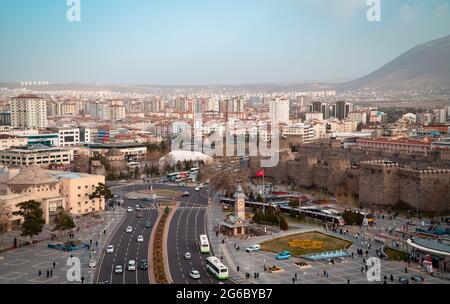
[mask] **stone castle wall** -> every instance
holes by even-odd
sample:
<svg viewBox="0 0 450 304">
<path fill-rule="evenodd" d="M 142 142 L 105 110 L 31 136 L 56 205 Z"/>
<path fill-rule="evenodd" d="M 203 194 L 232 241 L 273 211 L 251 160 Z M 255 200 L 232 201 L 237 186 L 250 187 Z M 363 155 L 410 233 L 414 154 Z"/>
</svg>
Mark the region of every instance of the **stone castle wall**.
<svg viewBox="0 0 450 304">
<path fill-rule="evenodd" d="M 380 157 L 377 153 L 369 154 L 356 153 L 353 157 L 348 158 L 328 150 L 321 150 L 316 148 L 309 150 L 307 154 L 299 152 L 285 155 L 281 157 L 278 166 L 271 168 L 265 168 L 266 176 L 273 177 L 275 183 L 287 183 L 298 187 L 324 189 L 332 193 L 336 196 L 355 197 L 360 204 L 368 206 L 393 206 L 400 205 L 425 211 L 450 210 L 450 169 L 421 169 L 405 167 L 406 159 L 402 164 L 380 160 L 369 160 L 373 158 Z M 249 163 L 251 174 L 255 174 L 259 168 L 259 160 L 251 159 Z M 411 162 L 419 167 L 425 164 L 419 166 L 415 160 Z"/>
</svg>

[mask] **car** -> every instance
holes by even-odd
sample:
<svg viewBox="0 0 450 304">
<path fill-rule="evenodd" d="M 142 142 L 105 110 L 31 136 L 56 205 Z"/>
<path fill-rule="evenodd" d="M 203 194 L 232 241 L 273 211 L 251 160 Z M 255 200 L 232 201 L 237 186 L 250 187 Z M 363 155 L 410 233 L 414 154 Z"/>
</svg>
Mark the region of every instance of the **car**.
<svg viewBox="0 0 450 304">
<path fill-rule="evenodd" d="M 186 252 L 184 256 L 186 260 L 190 260 L 191 258 L 191 254 L 188 252 Z"/>
<path fill-rule="evenodd" d="M 198 187 L 200 189 L 201 189 L 205 186 L 203 184 L 199 184 Z"/>
<path fill-rule="evenodd" d="M 146 228 L 152 228 L 152 226 L 150 222 L 148 221 L 147 221 L 144 226 Z"/>
<path fill-rule="evenodd" d="M 141 235 L 140 234 L 137 238 L 138 243 L 139 242 L 143 242 L 144 240 L 143 236 Z"/>
<path fill-rule="evenodd" d="M 94 260 L 90 260 L 89 267 L 91 268 L 95 268 L 96 266 L 96 261 Z"/>
<path fill-rule="evenodd" d="M 136 196 L 130 196 L 129 199 L 132 200 L 136 200 L 139 198 Z"/>
<path fill-rule="evenodd" d="M 199 271 L 195 270 L 192 270 L 189 274 L 190 277 L 194 279 L 200 279 L 200 275 Z"/>
<path fill-rule="evenodd" d="M 146 259 L 142 259 L 144 260 L 141 260 L 140 265 L 141 266 L 139 266 L 141 270 L 147 270 L 148 268 L 148 261 Z"/>
<path fill-rule="evenodd" d="M 128 207 L 127 210 L 127 212 L 133 212 L 133 208 L 132 207 Z"/>
<path fill-rule="evenodd" d="M 131 226 L 128 226 L 126 229 L 126 233 L 132 233 L 133 230 Z"/>
<path fill-rule="evenodd" d="M 136 261 L 134 260 L 130 260 L 128 263 L 127 269 L 129 270 L 127 271 L 135 271 L 136 269 Z"/>
<path fill-rule="evenodd" d="M 184 183 L 179 183 L 179 187 L 186 187 L 187 186 L 186 183 L 182 182 Z"/>
<path fill-rule="evenodd" d="M 407 278 L 404 276 L 400 276 L 399 279 L 399 283 L 404 284 L 409 284 L 409 282 L 408 278 Z"/>
<path fill-rule="evenodd" d="M 135 211 L 136 210 L 137 211 L 141 211 L 141 209 L 142 209 L 140 205 L 136 205 Z"/>
<path fill-rule="evenodd" d="M 253 252 L 259 252 L 261 248 L 262 247 L 258 244 L 254 244 L 250 245 L 250 246 L 246 248 L 246 252 L 252 253 Z"/>
<path fill-rule="evenodd" d="M 185 191 L 182 196 L 183 197 L 189 197 L 189 195 L 190 195 L 188 191 Z"/>
<path fill-rule="evenodd" d="M 195 191 L 199 192 L 197 191 L 200 191 L 200 189 L 201 188 L 197 187 L 196 186 Z"/>
<path fill-rule="evenodd" d="M 277 254 L 275 258 L 278 260 L 286 260 L 290 258 L 291 256 L 290 252 L 288 251 L 282 251 Z"/>
<path fill-rule="evenodd" d="M 419 275 L 413 275 L 412 277 L 411 275 L 411 280 L 415 282 L 419 283 L 424 281 L 424 277 L 423 277 Z"/>
<path fill-rule="evenodd" d="M 116 265 L 114 269 L 114 273 L 117 274 L 121 274 L 123 273 L 123 269 L 122 265 Z"/>
<path fill-rule="evenodd" d="M 114 246 L 113 245 L 109 245 L 107 248 L 107 253 L 113 253 L 114 251 Z"/>
</svg>

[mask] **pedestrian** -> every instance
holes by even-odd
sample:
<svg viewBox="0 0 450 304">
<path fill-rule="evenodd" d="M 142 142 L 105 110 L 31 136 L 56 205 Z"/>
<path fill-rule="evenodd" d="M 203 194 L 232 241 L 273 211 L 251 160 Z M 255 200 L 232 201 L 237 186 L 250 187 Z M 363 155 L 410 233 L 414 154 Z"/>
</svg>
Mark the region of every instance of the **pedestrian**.
<svg viewBox="0 0 450 304">
<path fill-rule="evenodd" d="M 296 272 L 294 276 L 296 281 L 298 278 L 297 273 Z"/>
<path fill-rule="evenodd" d="M 49 278 L 50 273 L 48 269 L 47 272 L 47 278 Z"/>
<path fill-rule="evenodd" d="M 85 279 L 83 275 L 81 278 L 81 283 L 84 284 L 84 281 Z"/>
<path fill-rule="evenodd" d="M 348 278 L 347 280 L 347 284 L 350 284 L 350 280 Z"/>
<path fill-rule="evenodd" d="M 364 273 L 364 267 L 361 267 L 361 273 Z"/>
<path fill-rule="evenodd" d="M 41 270 L 38 271 L 38 275 L 40 278 L 41 274 Z"/>
<path fill-rule="evenodd" d="M 408 273 L 408 270 L 406 266 L 405 269 L 405 273 Z"/>
<path fill-rule="evenodd" d="M 241 267 L 237 266 L 237 272 L 239 272 L 240 268 Z"/>
<path fill-rule="evenodd" d="M 57 263 L 53 262 L 53 269 L 55 269 L 56 264 Z"/>
<path fill-rule="evenodd" d="M 295 277 L 293 277 L 292 280 L 293 284 L 295 284 Z"/>
<path fill-rule="evenodd" d="M 50 277 L 52 277 L 53 270 L 50 270 Z"/>
<path fill-rule="evenodd" d="M 326 270 L 324 270 L 323 273 L 324 277 L 326 277 Z"/>
</svg>

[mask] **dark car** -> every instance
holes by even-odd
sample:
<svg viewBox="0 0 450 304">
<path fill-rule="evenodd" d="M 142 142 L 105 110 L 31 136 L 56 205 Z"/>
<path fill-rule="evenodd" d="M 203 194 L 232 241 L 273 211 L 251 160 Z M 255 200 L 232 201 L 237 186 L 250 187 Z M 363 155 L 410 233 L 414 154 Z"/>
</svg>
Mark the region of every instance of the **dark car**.
<svg viewBox="0 0 450 304">
<path fill-rule="evenodd" d="M 409 284 L 409 281 L 406 277 L 402 276 L 400 277 L 399 278 L 399 283 L 404 284 Z"/>
<path fill-rule="evenodd" d="M 146 228 L 152 228 L 152 227 L 151 223 L 147 221 L 144 226 Z"/>
<path fill-rule="evenodd" d="M 146 259 L 142 259 L 144 260 L 141 260 L 140 265 L 140 269 L 143 270 L 147 270 L 148 268 L 148 261 Z"/>
<path fill-rule="evenodd" d="M 411 275 L 411 280 L 415 282 L 419 283 L 424 281 L 424 277 L 423 277 L 419 275 L 413 275 L 412 277 Z"/>
</svg>

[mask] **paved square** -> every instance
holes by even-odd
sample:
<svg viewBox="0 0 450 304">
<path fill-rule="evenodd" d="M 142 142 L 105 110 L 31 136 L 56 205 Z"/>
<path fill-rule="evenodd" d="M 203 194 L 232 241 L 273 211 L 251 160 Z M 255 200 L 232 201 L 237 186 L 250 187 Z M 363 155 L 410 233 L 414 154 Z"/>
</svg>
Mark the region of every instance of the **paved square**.
<svg viewBox="0 0 450 304">
<path fill-rule="evenodd" d="M 3 265 L 8 266 L 18 266 L 26 263 L 30 261 L 29 260 L 21 259 L 18 259 L 14 260 L 3 263 Z"/>
<path fill-rule="evenodd" d="M 13 273 L 6 274 L 0 277 L 1 280 L 16 280 L 22 277 L 27 275 L 27 273 L 15 272 L 11 272 Z"/>
</svg>

